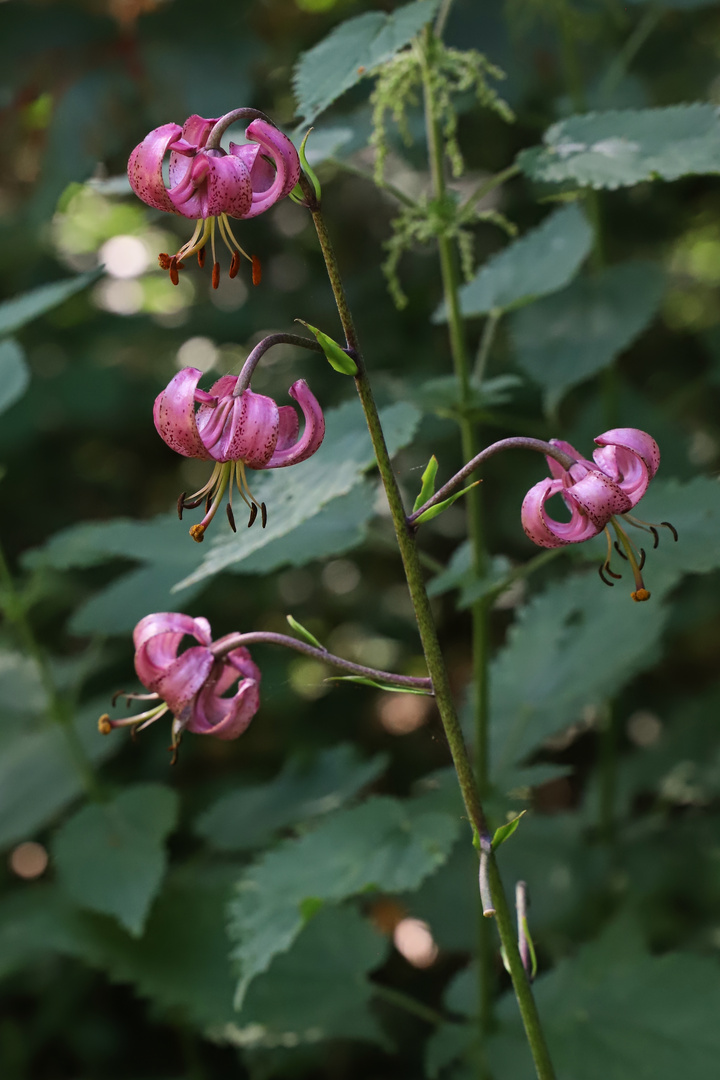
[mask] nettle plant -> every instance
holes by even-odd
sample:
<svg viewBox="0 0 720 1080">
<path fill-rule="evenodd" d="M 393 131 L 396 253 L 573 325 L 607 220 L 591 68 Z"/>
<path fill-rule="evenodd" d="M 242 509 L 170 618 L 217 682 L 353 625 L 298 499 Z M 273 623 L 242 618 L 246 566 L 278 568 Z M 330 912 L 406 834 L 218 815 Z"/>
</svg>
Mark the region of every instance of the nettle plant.
<svg viewBox="0 0 720 1080">
<path fill-rule="evenodd" d="M 514 385 L 507 375 L 488 375 L 499 327 L 506 326 L 521 370 L 541 388 L 546 415 L 557 423 L 564 393 L 609 366 L 652 318 L 662 293 L 652 266 L 601 263 L 597 190 L 720 168 L 717 116 L 710 106 L 572 116 L 548 129 L 544 143 L 495 174 L 459 187 L 465 168 L 458 109 L 479 109 L 506 125 L 514 116 L 497 91 L 503 73 L 478 52 L 447 47 L 442 38 L 450 4 L 418 0 L 389 15 L 371 13 L 349 20 L 301 58 L 294 78 L 302 127 L 300 149 L 265 113 L 230 102 L 224 116 L 163 123 L 129 154 L 128 176 L 135 195 L 154 210 L 190 219 L 195 229 L 178 251 L 158 255 L 174 286 L 210 261 L 212 288 L 250 262 L 253 285 L 261 285 L 261 259 L 241 247 L 242 223 L 291 198 L 312 218 L 340 325 L 266 333 L 237 370 L 207 381 L 200 367 L 184 366 L 155 398 L 154 427 L 172 452 L 209 463 L 206 483 L 177 499 L 178 519 L 90 526 L 81 536 L 88 563 L 120 550 L 143 562 L 144 588 L 168 561 L 179 608 L 198 587 L 243 560 L 266 551 L 266 569 L 282 565 L 293 545 L 308 549 L 307 561 L 347 550 L 347 531 L 372 517 L 376 494 L 363 476 L 374 465 L 380 478 L 426 670 L 394 673 L 332 653 L 291 615 L 291 635 L 237 621 L 214 635 L 204 614 L 146 610 L 134 628 L 135 673 L 143 689 L 118 693 L 98 720 L 106 742 L 76 727 L 76 705 L 34 636 L 24 595 L 2 561 L 3 602 L 55 724 L 42 752 L 49 774 L 60 744 L 78 781 L 50 809 L 58 813 L 81 787 L 88 801 L 61 824 L 50 842 L 58 881 L 30 907 L 40 941 L 128 981 L 217 1043 L 240 1047 L 263 1076 L 262 1052 L 340 1037 L 389 1044 L 369 1005 L 374 997 L 428 1024 L 426 1075 L 518 1077 L 536 1076 L 642 1076 L 648 1040 L 664 1035 L 671 1069 L 681 1069 L 690 1053 L 711 1076 L 718 1038 L 676 988 L 694 985 L 716 1002 L 718 979 L 709 961 L 688 953 L 652 958 L 620 906 L 622 868 L 601 898 L 609 918 L 600 941 L 563 960 L 546 944 L 563 887 L 543 866 L 547 834 L 539 816 L 522 817 L 537 789 L 566 771 L 547 756 L 548 739 L 582 720 L 604 739 L 599 821 L 572 825 L 566 841 L 577 861 L 583 825 L 607 838 L 614 831 L 611 698 L 654 657 L 667 618 L 668 598 L 682 575 L 717 568 L 718 492 L 713 481 L 655 482 L 662 454 L 654 436 L 617 415 L 587 448 L 523 431 L 492 441 L 482 420 Z M 125 726 L 135 735 L 157 722 L 169 728 L 171 762 L 182 761 L 186 736 L 232 741 L 263 721 L 263 669 L 268 645 L 293 651 L 369 688 L 428 697 L 439 715 L 451 762 L 405 798 L 376 795 L 347 806 L 381 771 L 341 746 L 308 772 L 286 773 L 261 789 L 226 793 L 199 817 L 195 832 L 221 851 L 256 850 L 233 837 L 239 821 L 271 809 L 257 859 L 206 868 L 191 856 L 165 888 L 166 841 L 178 822 L 177 793 L 145 777 L 112 791 L 93 767 Z M 463 464 L 450 475 L 434 454 L 418 475 L 392 459 L 411 443 L 421 420 L 414 391 L 379 410 L 371 383 L 382 373 L 362 348 L 323 207 L 323 163 L 341 168 L 342 131 L 306 129 L 348 89 L 369 79 L 373 181 L 397 205 L 382 267 L 397 307 L 406 306 L 405 257 L 423 246 L 438 257 L 444 298 L 431 320 L 446 327 L 452 375 L 442 354 L 423 393 L 440 400 L 456 428 Z M 385 945 L 367 918 L 386 905 L 431 919 L 437 897 L 477 914 L 472 962 L 454 974 L 439 1008 L 370 973 L 382 965 Z M 481 484 L 505 454 L 538 462 L 529 491 L 517 490 L 515 523 L 542 552 L 520 564 L 488 551 L 487 524 L 495 511 Z M 250 381 L 279 345 L 324 357 L 360 400 L 331 409 L 303 378 L 256 393 Z M 537 228 L 521 235 L 500 207 L 499 190 L 519 173 L 564 197 Z M 456 686 L 432 598 L 458 588 L 471 633 L 469 680 Z M 423 538 L 462 497 L 467 535 L 446 568 L 427 555 Z M 494 607 L 536 576 L 545 584 L 520 614 L 493 660 Z M 390 179 L 390 164 L 405 146 L 426 155 L 424 191 L 413 197 Z M 72 528 L 34 556 L 40 567 L 77 566 Z M 500 227 L 512 239 L 478 270 L 474 250 L 476 225 Z M 88 284 L 86 277 L 25 301 L 29 318 Z M 22 386 L 22 356 L 6 341 L 3 362 Z M 485 317 L 474 363 L 468 346 L 477 317 Z M 545 566 L 565 550 L 578 558 L 554 563 L 555 578 L 542 578 Z M 540 936 L 534 930 L 526 879 L 539 912 Z M 590 869 L 579 909 L 592 907 Z M 586 546 L 596 570 L 584 568 L 577 544 Z M 594 249 L 593 275 L 577 275 Z M 247 142 L 228 141 L 240 122 Z M 51 933 L 43 920 L 51 909 L 58 925 Z M 634 1029 L 623 1043 L 616 1026 Z"/>
</svg>

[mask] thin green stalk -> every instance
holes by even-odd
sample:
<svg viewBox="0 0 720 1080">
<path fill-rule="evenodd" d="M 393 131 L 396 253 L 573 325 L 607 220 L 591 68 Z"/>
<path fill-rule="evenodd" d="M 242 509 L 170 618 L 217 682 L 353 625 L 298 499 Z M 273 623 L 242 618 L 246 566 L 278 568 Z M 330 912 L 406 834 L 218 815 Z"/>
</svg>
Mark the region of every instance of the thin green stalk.
<svg viewBox="0 0 720 1080">
<path fill-rule="evenodd" d="M 327 162 L 347 173 L 369 181 L 375 186 L 391 195 L 406 207 L 412 208 L 417 205 L 415 201 L 395 185 L 383 179 L 379 180 L 372 172 L 336 158 L 329 158 Z"/>
<path fill-rule="evenodd" d="M 442 0 L 442 2 L 435 23 L 434 32 L 437 37 L 441 39 L 453 0 Z"/>
<path fill-rule="evenodd" d="M 493 190 L 518 174 L 522 170 L 518 164 L 514 164 L 483 181 L 460 206 L 460 212 L 471 206 L 482 199 Z"/>
<path fill-rule="evenodd" d="M 360 350 L 356 332 L 331 242 L 319 206 L 309 185 L 306 181 L 303 188 L 314 222 L 348 347 L 354 351 L 358 371 L 355 380 L 389 505 L 429 673 L 433 683 L 436 700 L 477 847 L 489 838 L 488 826 L 452 696 L 447 669 L 441 649 L 412 529 L 408 525 L 400 493 L 391 463 L 376 406 Z M 498 871 L 491 855 L 490 882 L 500 936 L 508 958 L 513 983 L 539 1080 L 555 1080 L 539 1017 L 526 973 L 519 954 L 511 916 Z"/>
<path fill-rule="evenodd" d="M 35 660 L 46 697 L 49 717 L 62 731 L 71 760 L 81 780 L 87 796 L 94 801 L 102 801 L 102 792 L 91 762 L 81 742 L 73 722 L 72 710 L 69 703 L 57 690 L 47 658 L 35 637 L 21 598 L 18 593 L 3 551 L 0 544 L 0 583 L 4 597 L 3 609 L 8 621 L 14 625 L 19 639 L 27 652 Z"/>
<path fill-rule="evenodd" d="M 449 1022 L 441 1013 L 401 991 L 378 983 L 371 983 L 373 996 L 377 997 L 435 1026 L 439 1026 Z"/>
<path fill-rule="evenodd" d="M 477 354 L 473 375 L 473 382 L 478 388 L 482 385 L 488 361 L 496 330 L 503 313 L 502 309 L 494 309 L 488 315 L 485 322 Z"/>
</svg>

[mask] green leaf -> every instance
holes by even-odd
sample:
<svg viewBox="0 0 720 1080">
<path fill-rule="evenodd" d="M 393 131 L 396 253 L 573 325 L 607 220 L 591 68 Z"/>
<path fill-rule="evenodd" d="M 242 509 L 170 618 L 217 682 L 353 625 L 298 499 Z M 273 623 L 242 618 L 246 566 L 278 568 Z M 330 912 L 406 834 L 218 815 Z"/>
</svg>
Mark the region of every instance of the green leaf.
<svg viewBox="0 0 720 1080">
<path fill-rule="evenodd" d="M 0 342 L 0 412 L 4 411 L 12 405 L 23 395 L 29 384 L 30 378 L 30 373 L 23 351 L 17 342 L 12 339 Z"/>
<path fill-rule="evenodd" d="M 526 175 L 537 181 L 562 183 L 569 181 L 578 185 L 613 189 L 655 179 L 674 180 L 683 176 L 720 173 L 720 120 L 715 105 L 695 103 L 667 108 L 602 112 L 570 117 L 551 126 L 544 135 L 544 146 L 520 152 L 518 162 Z"/>
<path fill-rule="evenodd" d="M 42 684 L 40 671 L 35 660 L 18 652 L 0 649 L 0 697 L 4 713 L 38 715 L 46 706 L 46 694 Z"/>
<path fill-rule="evenodd" d="M 166 868 L 165 839 L 175 826 L 178 812 L 178 799 L 175 791 L 158 784 L 139 784 L 125 789 L 111 801 L 86 805 L 64 824 L 54 838 L 53 849 L 59 880 L 64 889 L 80 906 L 114 916 L 134 936 L 141 936 L 150 906 L 160 887 Z"/>
<path fill-rule="evenodd" d="M 406 693 L 418 694 L 427 696 L 431 695 L 432 691 L 411 687 L 394 685 L 376 680 L 369 677 L 354 675 L 347 676 L 338 676 L 327 679 L 328 682 L 349 681 L 370 686 L 385 692 Z"/>
<path fill-rule="evenodd" d="M 325 38 L 311 49 L 301 55 L 293 75 L 293 86 L 297 102 L 297 111 L 303 118 L 302 123 L 310 123 L 334 101 L 376 67 L 389 59 L 407 44 L 433 18 L 438 6 L 438 0 L 417 0 L 387 15 L 381 12 L 367 12 L 339 25 Z"/>
<path fill-rule="evenodd" d="M 302 929 L 301 903 L 309 897 L 336 902 L 369 890 L 404 891 L 417 887 L 432 870 L 446 860 L 459 827 L 456 817 L 426 809 L 423 798 L 404 801 L 375 797 L 357 808 L 341 811 L 301 838 L 287 841 L 245 872 L 238 883 L 238 893 L 230 908 L 229 936 L 237 944 L 232 955 L 241 967 L 236 1001 L 239 1009 L 251 980 L 267 969 L 274 956 L 287 950 Z"/>
<path fill-rule="evenodd" d="M 578 575 L 569 575 L 534 598 L 520 614 L 493 665 L 491 682 L 492 756 L 499 773 L 524 759 L 548 737 L 581 717 L 584 707 L 602 704 L 639 671 L 651 665 L 657 657 L 660 639 L 670 612 L 658 603 L 662 590 L 654 590 L 650 603 L 634 604 L 630 599 L 631 584 L 625 590 L 605 588 L 595 572 Z"/>
<path fill-rule="evenodd" d="M 223 1033 L 238 1045 L 259 1047 L 275 1045 L 290 1033 L 299 1043 L 331 1038 L 361 1039 L 378 1043 L 387 1048 L 388 1040 L 368 1009 L 374 988 L 366 974 L 383 963 L 389 943 L 356 911 L 349 907 L 325 907 L 305 925 L 289 951 L 276 957 L 269 970 L 255 979 L 247 994 L 235 1029 Z"/>
<path fill-rule="evenodd" d="M 355 376 L 358 371 L 355 361 L 343 350 L 339 344 L 326 334 L 303 320 L 298 319 L 299 322 L 311 331 L 322 348 L 326 358 L 334 370 L 346 375 Z"/>
<path fill-rule="evenodd" d="M 42 726 L 24 724 L 20 727 L 3 725 L 0 731 L 0 848 L 6 848 L 14 843 L 30 839 L 83 791 L 83 778 L 68 740 L 59 724 L 51 722 L 44 716 Z M 84 751 L 92 762 L 99 763 L 118 751 L 119 744 L 99 736 L 97 729 L 97 718 L 108 703 L 103 699 L 83 708 L 76 719 L 76 731 Z"/>
<path fill-rule="evenodd" d="M 414 520 L 418 524 L 423 523 L 432 519 L 438 516 L 451 506 L 457 500 L 479 484 L 482 480 L 478 480 L 450 496 L 446 499 L 434 505 L 426 510 Z"/>
<path fill-rule="evenodd" d="M 301 624 L 291 615 L 286 615 L 286 619 L 291 628 L 295 630 L 300 636 L 310 644 L 319 649 L 324 651 L 324 648 L 315 636 Z"/>
<path fill-rule="evenodd" d="M 351 744 L 340 744 L 321 752 L 311 763 L 303 756 L 290 757 L 278 775 L 268 783 L 243 786 L 222 797 L 200 816 L 195 825 L 195 832 L 214 848 L 223 851 L 248 851 L 265 845 L 280 831 L 334 811 L 354 798 L 381 775 L 387 765 L 387 755 L 379 754 L 368 760 L 363 760 Z"/>
<path fill-rule="evenodd" d="M 255 528 L 236 534 L 219 534 L 205 546 L 208 550 L 203 562 L 197 570 L 183 579 L 176 588 L 182 590 L 240 562 L 272 540 L 285 536 L 316 514 L 333 499 L 346 494 L 361 481 L 364 472 L 375 461 L 370 439 L 359 403 L 352 401 L 326 414 L 326 433 L 323 445 L 313 457 L 291 469 L 271 470 L 258 475 L 252 482 L 255 497 L 268 506 L 268 524 L 265 530 Z M 409 403 L 399 402 L 381 410 L 381 421 L 386 432 L 389 452 L 393 454 L 412 439 L 420 418 L 417 410 Z"/>
<path fill-rule="evenodd" d="M 519 366 L 542 388 L 554 406 L 566 391 L 606 367 L 646 329 L 658 310 L 664 289 L 664 277 L 655 264 L 635 262 L 612 266 L 595 277 L 577 279 L 564 290 L 512 315 L 509 321 L 510 334 Z"/>
<path fill-rule="evenodd" d="M 445 417 L 455 417 L 461 412 L 471 416 L 475 413 L 481 415 L 490 409 L 507 404 L 512 400 L 514 393 L 524 382 L 519 376 L 513 374 L 499 376 L 484 380 L 481 389 L 471 384 L 469 402 L 462 402 L 458 382 L 454 375 L 437 377 L 425 381 L 419 385 L 402 386 L 404 395 L 426 413 L 433 413 Z"/>
<path fill-rule="evenodd" d="M 488 314 L 493 311 L 508 310 L 528 303 L 538 297 L 555 292 L 565 287 L 575 275 L 592 247 L 593 234 L 585 216 L 576 203 L 555 210 L 539 226 L 508 245 L 505 249 L 488 259 L 473 280 L 462 287 L 459 293 L 462 313 L 467 317 Z M 435 311 L 432 322 L 447 322 L 447 313 L 444 303 Z"/>
<path fill-rule="evenodd" d="M 62 303 L 97 280 L 103 274 L 103 268 L 82 274 L 70 279 L 45 285 L 0 304 L 0 336 L 9 335 Z"/>
<path fill-rule="evenodd" d="M 520 820 L 527 811 L 523 811 L 510 821 L 496 829 L 492 839 L 492 847 L 494 851 L 513 835 L 520 823 Z"/>
<path fill-rule="evenodd" d="M 535 982 L 535 994 L 558 1080 L 581 1076 L 586 1080 L 675 1080 L 679 1075 L 688 1080 L 704 1080 L 715 1072 L 720 1046 L 720 1030 L 715 1022 L 720 1001 L 715 960 L 678 952 L 659 957 L 649 956 L 623 919 L 610 926 L 597 941 L 582 948 L 576 957 L 562 961 L 554 971 Z M 488 1047 L 491 1069 L 506 1080 L 522 1080 L 532 1073 L 532 1064 L 514 999 L 506 995 L 499 1006 L 500 1033 L 490 1038 Z"/>
<path fill-rule="evenodd" d="M 435 480 L 438 469 L 438 463 L 437 458 L 433 455 L 430 459 L 422 475 L 421 482 L 421 489 L 415 501 L 413 508 L 414 513 L 427 501 L 431 498 L 435 491 Z"/>
</svg>

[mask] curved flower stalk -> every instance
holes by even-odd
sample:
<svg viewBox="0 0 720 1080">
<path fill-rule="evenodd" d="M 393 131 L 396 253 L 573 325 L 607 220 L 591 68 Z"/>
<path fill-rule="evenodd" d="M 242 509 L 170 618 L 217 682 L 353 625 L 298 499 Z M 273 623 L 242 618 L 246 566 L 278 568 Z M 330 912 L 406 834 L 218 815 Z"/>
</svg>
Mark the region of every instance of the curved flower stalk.
<svg viewBox="0 0 720 1080">
<path fill-rule="evenodd" d="M 170 122 L 151 131 L 133 151 L 128 162 L 128 178 L 135 194 L 151 207 L 197 220 L 194 233 L 175 255 L 159 254 L 160 266 L 169 271 L 171 281 L 177 285 L 184 258 L 197 255 L 200 266 L 204 266 L 206 245 L 210 244 L 213 262 L 212 281 L 214 289 L 219 285 L 220 265 L 216 256 L 216 232 L 231 253 L 230 278 L 237 276 L 241 254 L 252 263 L 253 284 L 260 281 L 260 260 L 246 253 L 234 236 L 228 218 L 247 219 L 261 214 L 292 191 L 300 176 L 300 161 L 293 143 L 268 120 L 254 110 L 238 110 L 237 115 L 248 114 L 255 117 L 244 132 L 251 143 L 240 145 L 231 142 L 229 153 L 207 142 L 211 134 L 225 118 L 208 119 L 192 114 L 183 126 Z M 164 182 L 163 163 L 169 153 L 169 185 Z"/>
<path fill-rule="evenodd" d="M 624 520 L 651 533 L 656 547 L 659 539 L 656 527 L 627 513 L 640 501 L 659 466 L 660 452 L 657 443 L 645 432 L 632 428 L 617 428 L 604 433 L 594 440 L 599 448 L 593 451 L 593 462 L 581 457 L 571 445 L 560 440 L 551 440 L 551 445 L 577 460 L 567 469 L 551 457 L 547 458 L 552 477 L 536 483 L 523 500 L 521 516 L 524 530 L 530 539 L 539 546 L 550 548 L 585 541 L 605 530 L 608 543 L 608 554 L 599 571 L 605 584 L 612 585 L 605 575 L 618 579 L 621 575 L 613 572 L 610 566 L 613 545 L 621 557 L 630 562 L 636 586 L 631 595 L 635 601 L 644 601 L 651 597 L 642 580 L 645 552 L 634 544 L 623 527 Z M 545 503 L 556 494 L 561 495 L 570 513 L 570 521 L 558 522 L 548 514 Z M 677 541 L 677 532 L 668 522 L 662 522 L 673 534 Z M 612 526 L 617 538 L 614 543 L 608 527 Z"/>
<path fill-rule="evenodd" d="M 214 648 L 220 647 L 220 656 L 214 652 L 210 625 L 205 618 L 195 618 L 179 613 L 157 613 L 143 617 L 133 632 L 136 674 L 149 693 L 119 694 L 129 701 L 153 702 L 150 707 L 136 715 L 114 720 L 105 713 L 99 720 L 99 731 L 107 735 L 115 727 L 131 726 L 134 731 L 143 729 L 169 712 L 173 714 L 172 749 L 176 751 L 184 731 L 211 735 L 224 740 L 235 739 L 245 731 L 259 707 L 259 688 L 261 674 L 244 645 L 223 651 L 224 637 L 214 642 Z M 196 643 L 179 653 L 184 637 L 191 637 Z M 234 696 L 225 696 L 236 685 Z"/>
<path fill-rule="evenodd" d="M 299 463 L 315 453 L 323 441 L 325 429 L 324 418 L 319 404 L 304 380 L 298 380 L 289 388 L 289 395 L 299 404 L 305 419 L 304 433 L 299 437 L 299 418 L 293 406 L 278 406 L 273 399 L 246 389 L 240 394 L 235 393 L 240 376 L 225 375 L 215 382 L 208 393 L 197 388 L 202 371 L 187 367 L 176 375 L 156 399 L 153 412 L 156 429 L 168 446 L 183 456 L 215 461 L 209 482 L 191 495 L 181 494 L 177 506 L 180 519 L 184 509 L 194 509 L 205 500 L 205 517 L 190 529 L 190 536 L 200 543 L 228 489 L 227 515 L 232 529 L 236 531 L 232 502 L 234 484 L 250 510 L 249 527 L 260 513 L 263 528 L 267 520 L 266 506 L 255 499 L 250 490 L 245 472 L 246 466 L 258 470 L 278 468 Z"/>
</svg>

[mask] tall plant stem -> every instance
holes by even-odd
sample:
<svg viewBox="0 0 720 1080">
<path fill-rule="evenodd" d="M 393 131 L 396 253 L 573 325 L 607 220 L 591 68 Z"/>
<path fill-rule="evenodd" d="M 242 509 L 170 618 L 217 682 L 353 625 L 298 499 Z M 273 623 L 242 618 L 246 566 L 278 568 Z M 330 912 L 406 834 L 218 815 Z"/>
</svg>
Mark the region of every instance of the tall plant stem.
<svg viewBox="0 0 720 1080">
<path fill-rule="evenodd" d="M 355 380 L 389 505 L 429 674 L 433 683 L 436 700 L 477 847 L 490 841 L 488 826 L 452 696 L 447 670 L 441 649 L 412 529 L 408 524 L 358 340 L 332 244 L 319 206 L 309 183 L 301 181 L 306 199 L 310 208 L 348 347 L 353 350 L 358 369 Z M 493 854 L 489 858 L 489 879 L 501 939 L 507 954 L 513 984 L 539 1080 L 554 1080 L 555 1076 L 530 985 L 518 951 L 513 921 Z"/>
<path fill-rule="evenodd" d="M 94 801 L 102 801 L 102 792 L 91 762 L 81 742 L 73 722 L 72 711 L 68 702 L 58 691 L 46 656 L 36 639 L 1 546 L 0 547 L 0 585 L 3 594 L 0 606 L 9 622 L 14 625 L 19 641 L 36 663 L 46 698 L 49 718 L 57 724 L 63 735 L 69 755 L 88 797 Z"/>
<path fill-rule="evenodd" d="M 470 417 L 472 389 L 470 359 L 460 305 L 456 255 L 451 238 L 439 231 L 437 241 L 452 360 L 459 390 L 460 412 L 459 424 L 463 459 L 468 461 L 477 455 L 480 435 Z M 489 763 L 488 618 L 489 608 L 487 599 L 483 598 L 472 604 L 470 611 L 472 629 L 471 644 L 473 680 L 472 700 L 474 713 L 474 766 L 480 793 L 484 797 L 489 787 Z M 441 208 L 447 203 L 443 148 L 435 98 L 433 55 L 439 38 L 428 28 L 419 46 L 423 84 L 425 121 L 429 162 L 434 199 Z M 478 908 L 478 963 L 479 1023 L 482 1036 L 492 1024 L 493 993 L 491 937 L 488 923 Z M 484 577 L 488 563 L 483 534 L 481 493 L 474 487 L 467 495 L 467 517 L 472 569 L 476 578 Z"/>
</svg>

